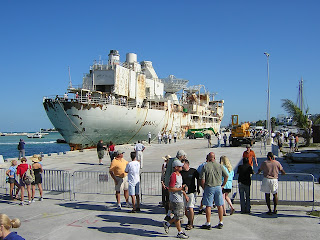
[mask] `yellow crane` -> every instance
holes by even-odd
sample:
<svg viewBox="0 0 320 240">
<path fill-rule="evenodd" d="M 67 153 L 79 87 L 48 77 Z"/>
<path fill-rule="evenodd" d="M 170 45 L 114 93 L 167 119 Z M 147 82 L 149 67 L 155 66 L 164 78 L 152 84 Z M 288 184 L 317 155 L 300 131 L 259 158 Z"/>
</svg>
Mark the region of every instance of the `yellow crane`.
<svg viewBox="0 0 320 240">
<path fill-rule="evenodd" d="M 240 125 L 239 123 L 239 119 L 238 115 L 233 115 L 231 116 L 232 120 L 232 127 L 231 132 L 230 145 L 233 146 L 239 146 L 242 144 L 250 144 L 250 145 L 254 144 L 254 142 L 253 138 L 250 133 L 249 129 L 250 127 L 250 123 L 248 122 L 244 123 Z"/>
</svg>

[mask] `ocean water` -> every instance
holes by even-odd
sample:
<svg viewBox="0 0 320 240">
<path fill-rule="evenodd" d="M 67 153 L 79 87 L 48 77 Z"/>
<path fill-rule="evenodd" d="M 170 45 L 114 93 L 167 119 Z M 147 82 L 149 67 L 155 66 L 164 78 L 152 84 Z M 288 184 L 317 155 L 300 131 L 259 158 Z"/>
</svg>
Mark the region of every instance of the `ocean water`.
<svg viewBox="0 0 320 240">
<path fill-rule="evenodd" d="M 63 152 L 71 150 L 68 144 L 56 143 L 56 139 L 64 139 L 58 132 L 54 132 L 47 135 L 43 135 L 43 137 L 39 139 L 35 138 L 29 138 L 26 136 L 0 136 L 0 153 L 5 159 L 10 158 L 19 158 L 19 151 L 17 150 L 17 146 L 19 142 L 20 138 L 24 140 L 26 144 L 25 145 L 25 152 L 26 156 L 30 156 L 34 154 L 38 154 L 43 153 L 43 154 Z"/>
</svg>

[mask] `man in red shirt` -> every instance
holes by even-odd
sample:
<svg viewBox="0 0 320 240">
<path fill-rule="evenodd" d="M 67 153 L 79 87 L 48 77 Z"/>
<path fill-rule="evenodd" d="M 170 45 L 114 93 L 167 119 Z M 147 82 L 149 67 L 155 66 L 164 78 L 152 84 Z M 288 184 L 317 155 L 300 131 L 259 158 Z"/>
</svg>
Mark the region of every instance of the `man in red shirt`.
<svg viewBox="0 0 320 240">
<path fill-rule="evenodd" d="M 23 180 L 22 178 L 24 174 L 27 170 L 29 168 L 31 168 L 31 166 L 26 163 L 27 161 L 28 160 L 24 157 L 23 157 L 19 160 L 21 160 L 21 164 L 18 165 L 17 170 L 17 175 L 20 176 L 20 181 L 19 183 L 21 187 L 21 201 L 20 205 L 23 206 L 24 204 L 24 193 L 25 185 L 27 186 L 28 198 L 28 204 L 31 204 L 31 184 L 26 184 Z"/>
<path fill-rule="evenodd" d="M 248 145 L 246 146 L 247 150 L 243 152 L 243 158 L 247 158 L 249 159 L 249 163 L 251 166 L 252 168 L 253 166 L 253 158 L 255 161 L 256 166 L 258 166 L 257 159 L 254 151 L 250 149 L 251 147 L 252 146 Z"/>
</svg>

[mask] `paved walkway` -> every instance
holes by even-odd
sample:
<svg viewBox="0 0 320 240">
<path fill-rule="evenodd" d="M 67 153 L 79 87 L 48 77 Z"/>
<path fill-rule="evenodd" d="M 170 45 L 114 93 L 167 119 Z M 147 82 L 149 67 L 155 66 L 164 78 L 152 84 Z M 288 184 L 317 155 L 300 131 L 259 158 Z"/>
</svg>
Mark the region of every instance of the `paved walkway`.
<svg viewBox="0 0 320 240">
<path fill-rule="evenodd" d="M 130 209 L 124 208 L 120 211 L 115 210 L 114 202 L 116 198 L 112 195 L 104 196 L 97 196 L 93 195 L 87 196 L 88 201 L 69 201 L 57 200 L 60 196 L 54 193 L 46 192 L 44 196 L 45 200 L 21 207 L 17 202 L 10 202 L 2 193 L 0 203 L 0 212 L 8 214 L 11 218 L 18 217 L 22 222 L 22 226 L 16 231 L 27 239 L 98 239 L 142 239 L 153 238 L 166 239 L 176 236 L 177 232 L 174 226 L 170 229 L 169 235 L 165 234 L 162 225 L 162 221 L 164 217 L 164 209 L 158 206 L 161 197 L 143 197 L 142 212 L 134 214 L 128 213 Z M 203 230 L 198 228 L 205 222 L 205 215 L 195 215 L 195 222 L 196 228 L 187 232 L 191 239 L 273 239 L 317 239 L 319 234 L 319 219 L 306 214 L 312 207 L 279 205 L 278 210 L 278 215 L 266 215 L 266 205 L 252 205 L 252 215 L 244 215 L 239 213 L 240 206 L 235 204 L 236 211 L 235 215 L 224 217 L 224 229 Z M 205 156 L 211 151 L 215 152 L 218 160 L 221 155 L 229 156 L 233 167 L 237 166 L 241 158 L 244 148 L 221 147 L 208 149 L 206 140 L 201 139 L 193 140 L 186 139 L 173 144 L 162 145 L 154 144 L 147 146 L 144 155 L 145 162 L 143 171 L 160 171 L 163 161 L 161 157 L 167 154 L 174 156 L 179 149 L 185 150 L 192 167 L 196 167 L 205 160 Z M 63 155 L 56 155 L 44 158 L 43 163 L 45 169 L 63 169 L 71 172 L 79 170 L 100 170 L 107 171 L 110 160 L 107 156 L 104 161 L 107 165 L 99 166 L 95 149 L 89 151 L 68 153 Z M 265 152 L 258 142 L 254 148 L 260 163 L 264 160 Z M 125 146 L 115 147 L 126 152 L 124 156 L 127 160 L 134 146 Z M 218 223 L 218 217 L 215 209 L 211 221 L 213 225 Z M 282 162 L 285 169 L 290 167 L 291 171 L 294 167 Z"/>
</svg>

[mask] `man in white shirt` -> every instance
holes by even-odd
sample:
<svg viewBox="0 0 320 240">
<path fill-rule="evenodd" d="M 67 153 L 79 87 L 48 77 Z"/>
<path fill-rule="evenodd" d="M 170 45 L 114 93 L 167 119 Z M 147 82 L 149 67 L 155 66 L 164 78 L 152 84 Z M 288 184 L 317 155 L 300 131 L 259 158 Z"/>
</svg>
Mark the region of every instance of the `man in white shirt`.
<svg viewBox="0 0 320 240">
<path fill-rule="evenodd" d="M 175 132 L 174 135 L 174 143 L 176 143 L 177 137 L 177 132 Z"/>
<path fill-rule="evenodd" d="M 143 151 L 145 150 L 145 146 L 142 144 L 140 140 L 139 140 L 137 144 L 135 145 L 134 149 L 136 153 L 136 158 L 139 163 L 140 161 L 140 167 L 142 170 L 143 164 Z"/>
<path fill-rule="evenodd" d="M 148 134 L 148 141 L 149 145 L 151 142 L 151 138 L 152 136 L 150 131 Z"/>
<path fill-rule="evenodd" d="M 158 134 L 158 144 L 161 144 L 162 139 L 162 135 L 160 131 Z"/>
<path fill-rule="evenodd" d="M 139 172 L 140 168 L 140 164 L 136 159 L 136 152 L 131 152 L 130 156 L 131 156 L 132 161 L 131 162 L 127 164 L 125 171 L 128 175 L 128 185 L 129 195 L 131 196 L 132 200 L 132 205 L 133 209 L 129 212 L 131 213 L 135 213 L 140 210 L 140 199 L 139 195 L 140 181 L 140 177 Z"/>
</svg>

